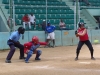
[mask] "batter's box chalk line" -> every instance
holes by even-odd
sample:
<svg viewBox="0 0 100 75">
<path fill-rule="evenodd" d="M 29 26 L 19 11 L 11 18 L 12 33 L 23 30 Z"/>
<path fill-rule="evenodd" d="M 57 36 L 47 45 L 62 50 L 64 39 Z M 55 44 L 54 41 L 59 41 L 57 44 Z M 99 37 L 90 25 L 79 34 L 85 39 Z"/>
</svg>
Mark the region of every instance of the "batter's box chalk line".
<svg viewBox="0 0 100 75">
<path fill-rule="evenodd" d="M 81 64 L 91 64 L 91 62 L 78 62 Z"/>
</svg>

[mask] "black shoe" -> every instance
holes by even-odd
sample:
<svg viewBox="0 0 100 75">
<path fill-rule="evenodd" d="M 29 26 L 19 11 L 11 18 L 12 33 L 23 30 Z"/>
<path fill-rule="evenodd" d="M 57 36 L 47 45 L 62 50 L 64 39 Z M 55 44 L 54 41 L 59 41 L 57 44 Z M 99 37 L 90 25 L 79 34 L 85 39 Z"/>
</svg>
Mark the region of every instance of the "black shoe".
<svg viewBox="0 0 100 75">
<path fill-rule="evenodd" d="M 90 58 L 93 60 L 95 60 L 95 58 L 93 57 Z"/>
<path fill-rule="evenodd" d="M 78 57 L 76 57 L 75 60 L 76 62 L 78 59 Z"/>
<path fill-rule="evenodd" d="M 26 57 L 19 57 L 19 59 L 26 59 Z"/>
<path fill-rule="evenodd" d="M 39 58 L 35 58 L 35 60 L 42 60 Z"/>
<path fill-rule="evenodd" d="M 10 60 L 6 60 L 5 63 L 11 63 L 11 61 Z"/>
</svg>

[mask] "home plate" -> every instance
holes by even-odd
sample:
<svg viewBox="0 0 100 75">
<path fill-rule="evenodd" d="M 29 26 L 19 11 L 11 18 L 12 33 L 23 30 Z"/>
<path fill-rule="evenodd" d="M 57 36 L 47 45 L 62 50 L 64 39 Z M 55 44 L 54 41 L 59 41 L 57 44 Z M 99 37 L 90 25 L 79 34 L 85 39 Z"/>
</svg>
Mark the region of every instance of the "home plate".
<svg viewBox="0 0 100 75">
<path fill-rule="evenodd" d="M 78 62 L 81 64 L 91 64 L 91 62 Z"/>
</svg>

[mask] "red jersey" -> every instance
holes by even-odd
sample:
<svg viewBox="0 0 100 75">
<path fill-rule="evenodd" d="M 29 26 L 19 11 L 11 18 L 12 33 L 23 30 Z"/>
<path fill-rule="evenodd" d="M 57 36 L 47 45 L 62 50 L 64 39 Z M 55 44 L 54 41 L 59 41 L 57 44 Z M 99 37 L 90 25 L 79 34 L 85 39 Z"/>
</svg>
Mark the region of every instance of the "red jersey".
<svg viewBox="0 0 100 75">
<path fill-rule="evenodd" d="M 32 42 L 28 42 L 24 44 L 24 53 L 28 52 L 26 51 L 29 50 L 30 50 L 31 46 L 34 45 Z M 45 42 L 39 42 L 40 45 L 47 45 L 47 43 Z"/>
<path fill-rule="evenodd" d="M 89 40 L 88 33 L 87 35 L 87 30 L 86 30 L 86 34 L 82 36 L 79 36 L 80 41 L 84 41 Z M 79 27 L 78 32 L 79 33 L 83 33 L 83 32 L 85 29 L 86 28 L 80 29 Z"/>
<path fill-rule="evenodd" d="M 29 22 L 29 17 L 25 16 L 21 19 L 25 22 Z"/>
</svg>

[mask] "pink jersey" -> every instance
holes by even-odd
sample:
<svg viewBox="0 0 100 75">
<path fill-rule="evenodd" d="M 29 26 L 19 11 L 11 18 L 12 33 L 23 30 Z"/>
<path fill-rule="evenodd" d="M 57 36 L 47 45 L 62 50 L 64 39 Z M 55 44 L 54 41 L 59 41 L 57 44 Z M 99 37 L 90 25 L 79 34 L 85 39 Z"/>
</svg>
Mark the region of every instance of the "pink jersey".
<svg viewBox="0 0 100 75">
<path fill-rule="evenodd" d="M 89 40 L 89 38 L 86 30 L 86 34 L 82 36 L 79 36 L 80 41 L 84 41 Z M 85 28 L 81 29 L 79 27 L 78 32 L 79 33 L 84 33 L 82 32 L 86 29 Z"/>
</svg>

